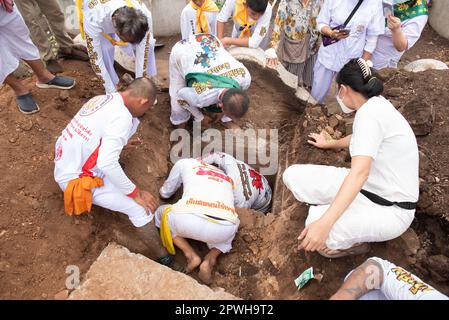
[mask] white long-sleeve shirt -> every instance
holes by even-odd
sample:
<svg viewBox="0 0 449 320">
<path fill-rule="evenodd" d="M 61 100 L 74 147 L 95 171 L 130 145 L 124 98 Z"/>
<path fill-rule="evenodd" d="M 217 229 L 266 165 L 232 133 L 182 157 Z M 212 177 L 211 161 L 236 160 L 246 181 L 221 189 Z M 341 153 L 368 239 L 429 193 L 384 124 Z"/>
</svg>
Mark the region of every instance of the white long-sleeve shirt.
<svg viewBox="0 0 449 320">
<path fill-rule="evenodd" d="M 136 131 L 140 121 L 133 117 L 124 104 L 120 92 L 96 97 L 88 101 L 79 111 L 63 131 L 56 143 L 55 150 L 55 165 L 54 176 L 57 183 L 61 186 L 65 186 L 72 180 L 82 176 L 90 176 L 107 177 L 118 190 L 129 196 L 134 196 L 137 191 L 136 185 L 127 177 L 119 163 L 119 157 L 123 147 L 127 144 L 128 140 Z"/>
<path fill-rule="evenodd" d="M 190 35 L 201 33 L 201 30 L 197 30 L 196 15 L 196 10 L 188 3 L 181 13 L 180 23 L 182 39 L 188 39 Z M 218 12 L 204 12 L 207 19 L 209 28 L 208 33 L 216 35 L 216 24 Z"/>
<path fill-rule="evenodd" d="M 346 27 L 346 29 L 350 29 L 350 36 L 331 45 L 327 46 L 322 45 L 319 50 L 318 55 L 318 61 L 328 69 L 338 73 L 348 61 L 354 58 L 360 58 L 365 50 L 371 53 L 375 50 L 378 36 L 384 34 L 385 26 L 385 19 L 383 13 L 382 0 L 365 0 L 354 15 Z M 357 0 L 347 0 L 343 1 L 337 0 L 326 0 L 317 18 L 317 24 L 320 31 L 324 24 L 332 28 L 343 24 L 359 1 Z"/>
<path fill-rule="evenodd" d="M 257 22 L 250 27 L 249 48 L 259 48 L 266 49 L 268 45 L 269 39 L 269 30 L 272 14 L 272 7 L 269 2 L 264 13 L 257 21 Z M 236 0 L 226 0 L 226 1 L 220 12 L 218 16 L 217 21 L 225 23 L 234 16 L 235 8 L 235 4 Z M 233 38 L 238 38 L 240 34 L 244 27 L 236 22 L 234 20 L 234 25 L 232 35 Z"/>
<path fill-rule="evenodd" d="M 200 160 L 190 158 L 177 161 L 163 185 L 160 189 L 160 194 L 162 198 L 170 198 L 183 184 L 183 193 L 182 197 L 177 203 L 172 206 L 173 213 L 186 213 L 226 220 L 235 223 L 238 221 L 238 216 L 235 210 L 234 203 L 233 190 L 234 184 L 232 179 L 221 170 Z"/>
<path fill-rule="evenodd" d="M 101 33 L 106 33 L 116 40 L 119 40 L 112 22 L 112 15 L 118 9 L 127 5 L 124 0 L 111 0 L 107 1 L 89 0 L 83 0 L 83 22 L 88 51 L 92 67 L 94 71 L 104 82 L 106 93 L 112 93 L 117 91 L 114 83 L 106 68 L 103 56 L 103 51 L 101 47 L 106 38 Z M 135 9 L 141 11 L 146 15 L 148 20 L 149 30 L 140 43 L 132 46 L 135 53 L 136 62 L 135 69 L 136 78 L 141 77 L 146 75 L 148 61 L 148 57 L 150 44 L 154 42 L 152 27 L 152 17 L 151 13 L 141 1 L 137 0 L 131 0 Z"/>
<path fill-rule="evenodd" d="M 401 58 L 406 51 L 400 52 L 394 47 L 392 31 L 387 27 L 385 29 L 385 34 L 379 36 L 376 49 L 373 53 L 371 60 L 375 69 L 378 70 L 385 68 L 396 68 Z M 428 20 L 428 15 L 422 15 L 403 21 L 401 24 L 401 28 L 407 39 L 408 43 L 407 50 L 411 49 L 419 39 L 424 28 Z"/>
<path fill-rule="evenodd" d="M 247 164 L 239 160 L 228 154 L 221 152 L 214 152 L 202 158 L 203 161 L 209 164 L 215 164 L 229 176 L 232 178 L 236 186 L 234 190 L 234 196 L 235 206 L 241 208 L 250 208 L 264 212 L 268 209 L 271 201 L 272 195 L 271 187 L 265 177 L 260 174 Z"/>
</svg>

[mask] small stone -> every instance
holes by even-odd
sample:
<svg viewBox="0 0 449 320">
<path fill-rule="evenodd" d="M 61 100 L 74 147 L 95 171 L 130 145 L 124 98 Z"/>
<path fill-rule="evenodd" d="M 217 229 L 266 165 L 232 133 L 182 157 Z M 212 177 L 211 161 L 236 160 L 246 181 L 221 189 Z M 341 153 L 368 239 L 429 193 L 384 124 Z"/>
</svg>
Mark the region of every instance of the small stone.
<svg viewBox="0 0 449 320">
<path fill-rule="evenodd" d="M 81 224 L 80 223 L 79 220 L 75 220 L 74 224 L 77 225 Z"/>
<path fill-rule="evenodd" d="M 251 243 L 253 241 L 251 236 L 248 234 L 244 234 L 246 235 L 243 235 L 242 239 L 247 243 Z"/>
<path fill-rule="evenodd" d="M 435 177 L 435 182 L 438 183 L 440 182 L 440 179 L 437 177 Z"/>
<path fill-rule="evenodd" d="M 1 237 L 6 234 L 7 231 L 6 230 L 2 230 L 0 233 L 0 237 Z"/>
<path fill-rule="evenodd" d="M 68 100 L 70 96 L 69 97 L 69 92 L 66 90 L 62 90 L 59 95 L 59 99 L 62 101 L 66 101 Z"/>
<path fill-rule="evenodd" d="M 13 232 L 14 235 L 17 235 L 18 233 L 17 229 L 16 231 L 15 229 Z"/>
<path fill-rule="evenodd" d="M 44 293 L 40 296 L 42 296 L 42 298 L 46 299 L 48 296 L 46 293 Z"/>
<path fill-rule="evenodd" d="M 403 89 L 398 87 L 395 87 L 388 89 L 386 93 L 389 97 L 399 97 L 402 93 Z"/>
<path fill-rule="evenodd" d="M 334 129 L 339 125 L 339 121 L 337 117 L 335 116 L 337 115 L 332 115 L 329 119 L 329 126 Z"/>
<path fill-rule="evenodd" d="M 334 115 L 335 117 L 338 121 L 342 121 L 344 119 L 341 115 L 337 114 Z"/>
<path fill-rule="evenodd" d="M 319 283 L 323 281 L 322 280 L 324 277 L 324 275 L 320 273 L 314 275 L 314 279 L 316 279 Z"/>
<path fill-rule="evenodd" d="M 60 292 L 56 294 L 55 293 L 54 299 L 57 300 L 65 300 L 67 299 L 69 294 L 68 290 L 64 290 Z"/>
<path fill-rule="evenodd" d="M 306 128 L 308 127 L 308 122 L 306 119 L 303 123 L 303 127 Z"/>
<path fill-rule="evenodd" d="M 333 135 L 334 133 L 334 129 L 330 126 L 326 126 L 325 129 L 330 135 Z"/>
<path fill-rule="evenodd" d="M 30 131 L 33 127 L 33 122 L 30 120 L 29 120 L 25 122 L 20 124 L 20 128 L 25 131 Z"/>
<path fill-rule="evenodd" d="M 255 256 L 259 253 L 259 249 L 256 243 L 252 243 L 249 247 L 249 248 Z"/>
<path fill-rule="evenodd" d="M 18 140 L 18 136 L 12 136 L 10 137 L 9 137 L 8 141 L 13 144 L 14 143 Z"/>
</svg>

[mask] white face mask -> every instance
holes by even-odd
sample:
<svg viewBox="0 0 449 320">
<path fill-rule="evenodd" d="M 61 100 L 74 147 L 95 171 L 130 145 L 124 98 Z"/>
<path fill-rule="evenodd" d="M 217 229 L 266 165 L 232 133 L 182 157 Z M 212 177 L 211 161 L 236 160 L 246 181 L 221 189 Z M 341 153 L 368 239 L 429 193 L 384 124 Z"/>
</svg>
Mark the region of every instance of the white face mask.
<svg viewBox="0 0 449 320">
<path fill-rule="evenodd" d="M 353 112 L 356 111 L 347 107 L 339 96 L 341 90 L 337 93 L 336 99 L 340 107 L 345 114 L 348 114 Z"/>
</svg>

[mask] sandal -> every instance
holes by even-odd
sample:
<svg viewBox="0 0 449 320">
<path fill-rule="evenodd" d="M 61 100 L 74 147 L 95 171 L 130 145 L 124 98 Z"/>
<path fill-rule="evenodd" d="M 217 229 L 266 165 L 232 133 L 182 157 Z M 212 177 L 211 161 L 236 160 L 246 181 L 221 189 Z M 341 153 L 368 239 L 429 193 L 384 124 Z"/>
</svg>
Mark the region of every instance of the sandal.
<svg viewBox="0 0 449 320">
<path fill-rule="evenodd" d="M 43 89 L 48 89 L 53 88 L 66 90 L 71 89 L 75 86 L 75 80 L 67 77 L 59 76 L 55 76 L 52 80 L 44 84 L 39 83 L 35 83 L 37 87 Z"/>
<path fill-rule="evenodd" d="M 34 100 L 31 92 L 24 95 L 17 96 L 16 99 L 17 105 L 19 109 L 19 111 L 25 114 L 32 114 L 37 112 L 40 110 L 38 105 L 37 104 Z"/>
<path fill-rule="evenodd" d="M 345 257 L 351 255 L 356 255 L 363 254 L 369 252 L 371 248 L 369 244 L 367 243 L 359 243 L 361 244 L 356 244 L 353 246 L 347 249 L 335 249 L 335 250 L 327 248 L 327 247 L 322 250 L 318 250 L 318 253 L 323 256 L 330 259 L 334 258 L 338 258 Z"/>
</svg>

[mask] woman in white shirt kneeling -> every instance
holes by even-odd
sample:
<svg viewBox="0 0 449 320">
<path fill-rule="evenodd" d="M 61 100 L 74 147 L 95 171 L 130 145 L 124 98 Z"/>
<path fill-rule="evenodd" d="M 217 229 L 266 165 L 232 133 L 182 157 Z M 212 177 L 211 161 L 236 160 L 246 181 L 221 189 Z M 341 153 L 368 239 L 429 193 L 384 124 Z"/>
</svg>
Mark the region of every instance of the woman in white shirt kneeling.
<svg viewBox="0 0 449 320">
<path fill-rule="evenodd" d="M 336 149 L 349 148 L 352 159 L 350 169 L 307 164 L 290 166 L 283 174 L 283 181 L 292 192 L 297 200 L 311 205 L 305 228 L 298 237 L 300 249 L 307 251 L 317 251 L 325 257 L 334 258 L 368 252 L 370 248 L 368 243 L 385 241 L 393 239 L 405 232 L 412 223 L 419 194 L 419 159 L 417 141 L 411 128 L 406 120 L 389 101 L 382 97 L 383 85 L 381 81 L 372 75 L 372 71 L 363 59 L 353 59 L 344 66 L 337 76 L 337 81 L 339 88 L 337 99 L 343 111 L 347 113 L 356 111 L 353 127 L 353 134 L 339 140 L 327 141 L 324 136 L 311 133 L 309 143 L 321 149 Z"/>
</svg>

